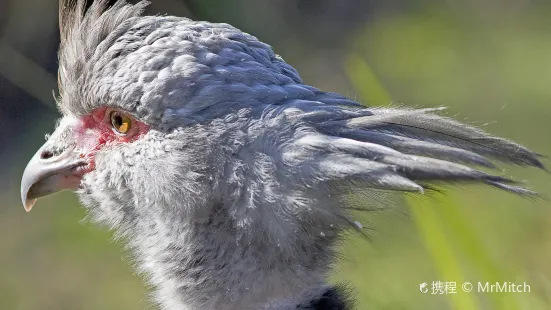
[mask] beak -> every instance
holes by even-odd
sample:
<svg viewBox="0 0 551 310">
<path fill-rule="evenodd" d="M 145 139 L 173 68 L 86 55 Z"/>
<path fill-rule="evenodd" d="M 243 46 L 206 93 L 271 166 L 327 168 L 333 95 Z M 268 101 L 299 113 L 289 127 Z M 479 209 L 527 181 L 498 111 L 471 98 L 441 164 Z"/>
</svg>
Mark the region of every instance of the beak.
<svg viewBox="0 0 551 310">
<path fill-rule="evenodd" d="M 27 165 L 23 174 L 21 184 L 21 198 L 25 209 L 28 213 L 32 208 L 38 198 L 58 192 L 67 189 L 77 189 L 82 178 L 84 167 L 89 163 L 75 153 L 73 147 L 69 147 L 64 150 L 54 147 L 52 143 L 46 142 L 46 144 L 35 154 Z"/>
</svg>

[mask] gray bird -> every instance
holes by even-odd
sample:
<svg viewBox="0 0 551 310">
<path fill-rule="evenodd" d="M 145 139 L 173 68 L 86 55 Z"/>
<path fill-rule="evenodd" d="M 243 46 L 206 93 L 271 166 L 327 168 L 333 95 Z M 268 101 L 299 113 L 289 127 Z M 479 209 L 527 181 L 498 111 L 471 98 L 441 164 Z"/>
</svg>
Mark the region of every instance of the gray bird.
<svg viewBox="0 0 551 310">
<path fill-rule="evenodd" d="M 155 290 L 155 299 L 161 309 L 274 309 L 352 309 L 344 290 L 329 284 L 326 278 L 335 255 L 335 246 L 342 232 L 355 226 L 344 201 L 349 193 L 360 192 L 375 196 L 389 191 L 422 193 L 442 183 L 457 182 L 482 183 L 521 195 L 534 194 L 506 178 L 482 172 L 474 167 L 494 167 L 490 159 L 544 168 L 537 155 L 523 146 L 438 115 L 439 109 L 367 108 L 350 99 L 304 84 L 296 70 L 273 51 L 269 45 L 227 24 L 216 24 L 169 16 L 140 16 L 147 2 L 132 5 L 120 0 L 109 9 L 105 0 L 96 1 L 85 14 L 85 0 L 60 2 L 59 105 L 62 116 L 55 130 L 29 163 L 22 177 L 21 192 L 23 204 L 28 212 L 37 198 L 65 189 L 75 190 L 94 220 L 106 225 L 127 241 L 134 254 L 139 268 Z"/>
</svg>

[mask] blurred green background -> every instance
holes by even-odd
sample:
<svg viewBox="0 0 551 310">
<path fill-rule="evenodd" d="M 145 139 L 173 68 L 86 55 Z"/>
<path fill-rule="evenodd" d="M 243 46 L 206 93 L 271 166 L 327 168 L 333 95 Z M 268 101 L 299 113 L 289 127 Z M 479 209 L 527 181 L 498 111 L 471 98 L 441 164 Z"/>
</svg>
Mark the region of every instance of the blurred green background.
<svg viewBox="0 0 551 310">
<path fill-rule="evenodd" d="M 342 93 L 370 105 L 386 105 L 392 102 L 420 107 L 448 106 L 447 115 L 483 128 L 489 132 L 515 140 L 543 154 L 551 154 L 551 5 L 550 1 L 524 0 L 371 1 L 365 0 L 227 0 L 153 0 L 149 13 L 171 14 L 218 22 L 228 22 L 271 44 L 277 52 L 298 69 L 306 82 L 323 89 Z M 549 201 L 520 198 L 491 188 L 467 186 L 446 189 L 443 194 L 432 194 L 428 197 L 412 196 L 388 209 L 355 215 L 368 230 L 371 241 L 352 236 L 342 245 L 343 255 L 334 272 L 333 281 L 351 281 L 356 289 L 359 309 L 551 309 L 551 210 Z M 110 241 L 111 234 L 82 220 L 85 216 L 72 193 L 63 193 L 45 199 L 28 215 L 19 203 L 19 179 L 27 160 L 42 143 L 44 133 L 52 130 L 57 114 L 51 92 L 56 86 L 57 2 L 53 0 L 0 0 L 0 226 L 0 309 L 153 309 L 148 301 L 146 288 L 132 270 L 130 260 L 122 245 Z M 463 293 L 460 285 L 464 282 L 525 282 L 531 286 L 531 293 Z M 551 179 L 546 172 L 501 165 L 505 174 L 514 176 L 545 196 L 550 196 Z M 457 282 L 457 294 L 437 295 L 419 293 L 419 283 L 434 281 Z"/>
</svg>

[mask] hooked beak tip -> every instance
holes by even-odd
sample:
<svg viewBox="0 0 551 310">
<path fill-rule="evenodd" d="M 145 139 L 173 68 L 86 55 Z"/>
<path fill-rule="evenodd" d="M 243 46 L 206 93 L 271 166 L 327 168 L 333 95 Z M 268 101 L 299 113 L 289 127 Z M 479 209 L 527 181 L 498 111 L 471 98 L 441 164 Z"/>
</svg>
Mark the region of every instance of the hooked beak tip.
<svg viewBox="0 0 551 310">
<path fill-rule="evenodd" d="M 30 212 L 36 202 L 37 199 L 32 199 L 28 200 L 26 198 L 23 202 L 24 208 L 26 212 Z"/>
<path fill-rule="evenodd" d="M 21 191 L 21 200 L 23 205 L 26 212 L 30 212 L 37 200 L 37 198 L 35 197 L 30 197 L 29 193 L 30 189 L 28 185 L 25 181 L 25 178 L 23 178 L 22 186 Z"/>
</svg>

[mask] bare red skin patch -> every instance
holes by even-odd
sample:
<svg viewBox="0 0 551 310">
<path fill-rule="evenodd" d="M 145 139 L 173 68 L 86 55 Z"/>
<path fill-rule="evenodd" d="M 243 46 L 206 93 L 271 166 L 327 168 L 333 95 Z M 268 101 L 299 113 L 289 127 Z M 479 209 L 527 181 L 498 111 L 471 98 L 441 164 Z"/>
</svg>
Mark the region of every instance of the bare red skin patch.
<svg viewBox="0 0 551 310">
<path fill-rule="evenodd" d="M 141 136 L 149 131 L 149 126 L 142 122 L 137 120 L 124 111 L 119 109 L 107 107 L 100 107 L 89 114 L 82 116 L 79 123 L 74 127 L 77 144 L 83 151 L 79 156 L 81 158 L 88 158 L 89 162 L 88 166 L 78 167 L 76 172 L 82 175 L 95 169 L 94 154 L 107 144 L 112 145 L 122 143 L 130 143 L 135 141 Z M 131 125 L 129 131 L 125 134 L 121 134 L 116 132 L 113 127 L 110 120 L 110 112 L 117 111 L 125 114 L 129 116 L 131 120 Z"/>
</svg>

